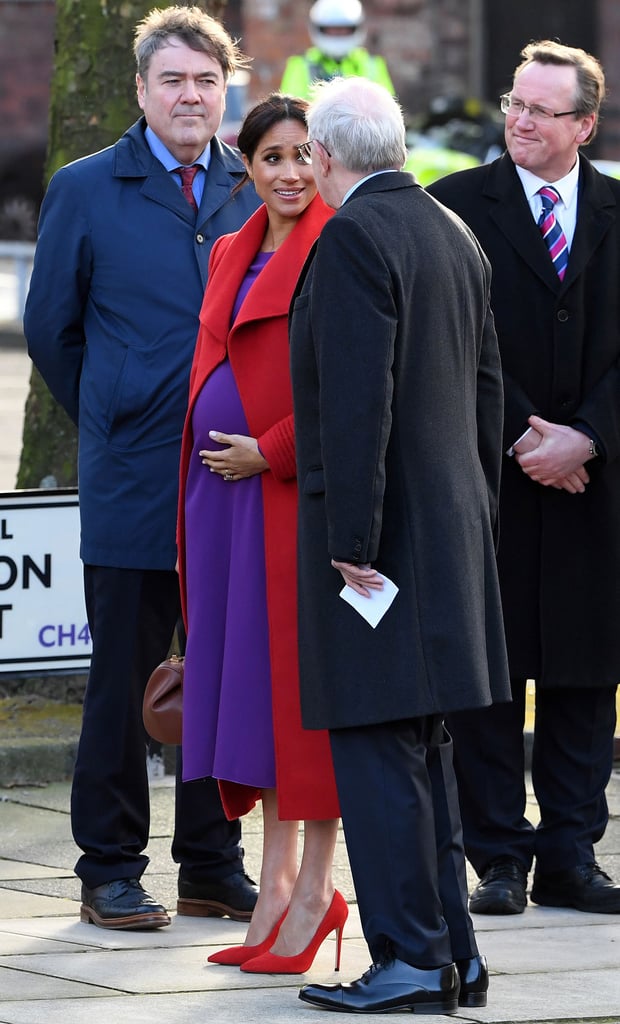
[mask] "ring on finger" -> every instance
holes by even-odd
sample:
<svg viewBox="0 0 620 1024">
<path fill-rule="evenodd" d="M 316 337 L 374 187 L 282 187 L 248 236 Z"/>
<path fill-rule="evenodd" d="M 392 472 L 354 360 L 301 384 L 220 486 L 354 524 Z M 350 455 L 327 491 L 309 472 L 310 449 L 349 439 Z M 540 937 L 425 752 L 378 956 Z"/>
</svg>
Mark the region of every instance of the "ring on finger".
<svg viewBox="0 0 620 1024">
<path fill-rule="evenodd" d="M 227 470 L 224 474 L 224 480 L 228 481 L 232 481 L 234 478 L 232 473 L 228 471 Z"/>
</svg>

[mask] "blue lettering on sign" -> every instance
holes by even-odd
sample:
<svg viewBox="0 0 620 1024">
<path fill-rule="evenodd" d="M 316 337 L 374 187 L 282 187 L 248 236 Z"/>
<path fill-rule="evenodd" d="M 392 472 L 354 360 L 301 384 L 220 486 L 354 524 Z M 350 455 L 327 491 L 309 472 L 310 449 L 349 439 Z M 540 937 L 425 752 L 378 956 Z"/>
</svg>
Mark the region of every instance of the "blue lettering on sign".
<svg viewBox="0 0 620 1024">
<path fill-rule="evenodd" d="M 49 624 L 41 628 L 38 636 L 40 645 L 47 648 L 68 646 L 73 647 L 77 646 L 78 644 L 89 645 L 91 640 L 88 624 L 79 627 L 75 624 L 66 625 L 60 624 L 55 625 Z"/>
</svg>

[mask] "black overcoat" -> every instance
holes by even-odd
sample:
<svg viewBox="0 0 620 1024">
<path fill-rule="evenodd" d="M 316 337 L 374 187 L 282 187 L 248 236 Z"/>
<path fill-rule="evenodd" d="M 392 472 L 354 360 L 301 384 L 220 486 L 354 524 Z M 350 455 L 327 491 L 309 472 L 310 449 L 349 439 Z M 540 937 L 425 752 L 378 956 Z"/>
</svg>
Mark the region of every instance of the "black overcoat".
<svg viewBox="0 0 620 1024">
<path fill-rule="evenodd" d="M 365 181 L 326 225 L 306 265 L 291 310 L 291 352 L 299 484 L 299 613 L 301 694 L 304 726 L 311 728 L 356 726 L 490 704 L 493 699 L 508 700 L 508 676 L 494 547 L 494 533 L 501 454 L 502 388 L 496 337 L 489 308 L 489 266 L 468 228 L 429 197 L 409 174 L 390 171 Z M 339 595 L 343 579 L 330 563 L 331 557 L 374 565 L 401 588 L 391 608 L 374 631 Z"/>
<path fill-rule="evenodd" d="M 512 160 L 506 153 L 491 165 L 452 175 L 434 184 L 429 191 L 468 222 L 489 257 L 493 268 L 492 301 L 504 373 L 505 405 L 504 448 L 508 448 L 526 429 L 528 416 L 535 412 L 551 422 L 589 426 L 602 443 L 606 457 L 586 463 L 591 480 L 583 494 L 574 495 L 532 482 L 511 457 L 504 456 L 500 505 L 501 530 L 499 564 L 511 674 L 536 679 L 539 686 L 611 686 L 620 679 L 620 227 L 619 218 L 620 182 L 602 175 L 581 155 L 576 228 L 564 282 L 559 281 L 534 220 Z"/>
</svg>

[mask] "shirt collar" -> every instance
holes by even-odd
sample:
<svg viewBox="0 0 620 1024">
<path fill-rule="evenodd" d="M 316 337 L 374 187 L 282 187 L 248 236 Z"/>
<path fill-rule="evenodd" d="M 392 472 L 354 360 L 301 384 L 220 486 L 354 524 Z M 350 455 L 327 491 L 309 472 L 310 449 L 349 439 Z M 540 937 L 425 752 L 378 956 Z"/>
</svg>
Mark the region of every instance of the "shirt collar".
<svg viewBox="0 0 620 1024">
<path fill-rule="evenodd" d="M 171 153 L 148 124 L 145 130 L 145 137 L 150 149 L 153 154 L 163 165 L 167 171 L 173 171 L 179 166 L 179 162 Z M 197 164 L 207 170 L 210 162 L 210 144 L 209 142 L 200 155 L 192 164 Z"/>
<path fill-rule="evenodd" d="M 565 208 L 569 208 L 574 200 L 578 186 L 579 172 L 579 158 L 567 175 L 557 181 L 549 182 L 545 179 L 539 177 L 523 167 L 515 165 L 516 170 L 525 192 L 529 203 L 543 185 L 550 185 L 559 193 L 560 199 Z"/>
<path fill-rule="evenodd" d="M 396 169 L 392 168 L 387 168 L 369 174 L 360 179 L 351 186 L 344 196 L 341 205 L 343 205 L 350 197 L 363 183 L 380 174 L 387 173 L 396 173 Z"/>
</svg>

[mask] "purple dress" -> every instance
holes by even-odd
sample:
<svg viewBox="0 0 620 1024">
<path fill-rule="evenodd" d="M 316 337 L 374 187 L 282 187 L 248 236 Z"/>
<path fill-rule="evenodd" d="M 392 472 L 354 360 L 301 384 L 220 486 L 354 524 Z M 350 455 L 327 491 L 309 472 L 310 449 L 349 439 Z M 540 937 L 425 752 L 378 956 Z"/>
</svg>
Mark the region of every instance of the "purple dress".
<svg viewBox="0 0 620 1024">
<path fill-rule="evenodd" d="M 184 675 L 183 772 L 185 781 L 207 776 L 260 788 L 275 788 L 275 770 L 266 589 L 262 490 L 260 474 L 230 483 L 201 463 L 200 450 L 223 448 L 209 437 L 209 430 L 249 435 L 249 429 L 229 360 L 224 361 L 207 379 L 196 401 L 192 416 L 193 446 L 186 486 L 186 567 L 188 632 Z M 242 284 L 233 311 L 233 321 L 252 283 L 272 254 L 258 253 Z"/>
</svg>

